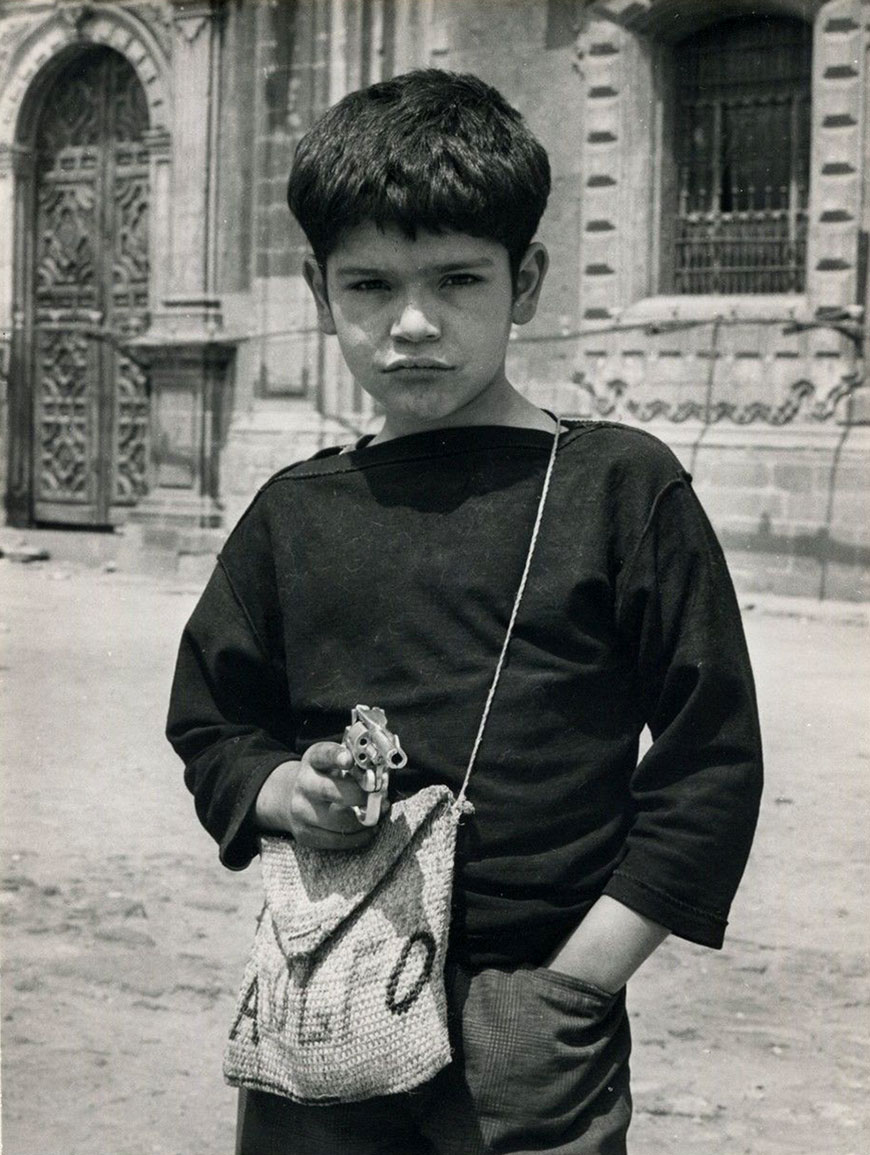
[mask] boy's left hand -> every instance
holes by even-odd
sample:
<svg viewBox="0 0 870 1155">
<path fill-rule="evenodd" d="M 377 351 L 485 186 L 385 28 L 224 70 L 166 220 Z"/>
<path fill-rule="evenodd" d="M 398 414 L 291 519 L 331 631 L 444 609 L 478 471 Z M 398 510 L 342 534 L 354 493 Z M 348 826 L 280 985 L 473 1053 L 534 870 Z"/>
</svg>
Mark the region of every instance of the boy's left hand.
<svg viewBox="0 0 870 1155">
<path fill-rule="evenodd" d="M 621 989 L 636 970 L 667 936 L 667 929 L 606 895 L 599 898 L 576 929 L 548 959 L 547 967 L 593 984 L 606 992 L 614 993 Z"/>
</svg>

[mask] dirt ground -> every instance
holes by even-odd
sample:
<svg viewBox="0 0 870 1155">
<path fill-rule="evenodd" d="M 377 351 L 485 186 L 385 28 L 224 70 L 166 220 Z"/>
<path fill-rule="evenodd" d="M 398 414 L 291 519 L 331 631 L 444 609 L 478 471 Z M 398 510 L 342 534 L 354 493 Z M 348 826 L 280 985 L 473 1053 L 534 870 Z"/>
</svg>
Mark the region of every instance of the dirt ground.
<svg viewBox="0 0 870 1155">
<path fill-rule="evenodd" d="M 257 868 L 235 875 L 219 867 L 213 846 L 198 826 L 162 728 L 177 636 L 195 598 L 193 585 L 49 563 L 24 565 L 0 563 L 0 658 L 2 662 L 3 966 L 2 1003 L 4 1155 L 230 1155 L 235 1095 L 221 1083 L 221 1054 L 260 897 Z M 722 953 L 669 940 L 631 983 L 636 1107 L 632 1155 L 862 1155 L 870 1149 L 868 1129 L 868 846 L 870 639 L 867 608 L 767 600 L 746 601 L 745 619 L 756 668 L 766 739 L 768 782 L 756 845 Z"/>
</svg>

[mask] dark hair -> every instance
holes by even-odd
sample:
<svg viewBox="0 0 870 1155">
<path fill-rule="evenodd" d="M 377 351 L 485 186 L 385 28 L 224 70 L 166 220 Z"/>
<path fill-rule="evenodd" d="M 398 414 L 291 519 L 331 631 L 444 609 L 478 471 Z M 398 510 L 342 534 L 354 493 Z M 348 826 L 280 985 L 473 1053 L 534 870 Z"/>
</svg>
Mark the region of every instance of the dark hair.
<svg viewBox="0 0 870 1155">
<path fill-rule="evenodd" d="M 514 277 L 542 216 L 551 186 L 547 152 L 499 92 L 475 76 L 430 69 L 410 72 L 349 94 L 328 110 L 299 142 L 288 182 L 288 204 L 322 265 L 347 229 L 370 220 L 379 226 L 396 225 L 413 239 L 421 228 L 434 232 L 457 231 L 498 241 L 507 248 Z"/>
</svg>

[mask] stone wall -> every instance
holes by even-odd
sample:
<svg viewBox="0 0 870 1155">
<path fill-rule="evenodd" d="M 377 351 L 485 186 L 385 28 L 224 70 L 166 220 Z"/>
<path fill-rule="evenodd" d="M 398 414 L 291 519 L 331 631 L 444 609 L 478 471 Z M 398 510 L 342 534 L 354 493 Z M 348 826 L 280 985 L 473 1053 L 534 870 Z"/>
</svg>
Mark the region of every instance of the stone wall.
<svg viewBox="0 0 870 1155">
<path fill-rule="evenodd" d="M 296 141 L 322 110 L 353 87 L 421 64 L 474 72 L 498 87 L 522 111 L 552 158 L 553 192 L 540 234 L 552 261 L 538 317 L 515 331 L 509 350 L 509 374 L 533 399 L 566 415 L 625 421 L 662 436 L 692 472 L 742 587 L 866 597 L 870 557 L 870 523 L 865 516 L 869 419 L 860 326 L 867 295 L 870 146 L 870 0 L 783 0 L 772 7 L 812 23 L 814 38 L 811 198 L 806 292 L 790 296 L 696 297 L 668 295 L 661 270 L 672 122 L 669 89 L 675 39 L 691 32 L 706 8 L 672 0 L 497 0 L 457 0 L 228 0 L 200 7 L 168 2 L 127 4 L 124 10 L 183 89 L 185 53 L 209 58 L 197 73 L 198 92 L 209 92 L 207 107 L 153 113 L 162 135 L 153 141 L 155 200 L 154 309 L 181 286 L 194 304 L 203 295 L 206 327 L 222 315 L 221 339 L 235 350 L 214 402 L 215 427 L 207 430 L 210 482 L 218 496 L 209 516 L 229 529 L 261 482 L 286 463 L 371 428 L 375 415 L 342 364 L 334 340 L 321 338 L 300 272 L 304 242 L 285 205 L 286 178 Z M 119 5 L 64 5 L 64 17 L 53 0 L 5 4 L 0 20 L 0 67 L 22 57 L 22 42 L 41 21 L 74 38 L 76 19 L 93 36 Z M 6 365 L 12 321 L 14 230 L 0 225 L 0 374 Z M 26 80 L 11 86 L 0 77 L 0 112 L 10 144 L 28 93 Z M 14 147 L 0 150 L 0 220 L 14 219 Z M 213 152 L 200 175 L 184 169 L 184 138 L 204 148 L 198 123 L 207 123 Z M 210 221 L 204 237 L 180 227 L 184 214 Z M 191 277 L 193 250 L 205 252 L 205 278 Z M 757 11 L 758 3 L 728 0 L 722 12 Z M 171 396 L 171 362 L 165 362 L 163 394 Z"/>
</svg>

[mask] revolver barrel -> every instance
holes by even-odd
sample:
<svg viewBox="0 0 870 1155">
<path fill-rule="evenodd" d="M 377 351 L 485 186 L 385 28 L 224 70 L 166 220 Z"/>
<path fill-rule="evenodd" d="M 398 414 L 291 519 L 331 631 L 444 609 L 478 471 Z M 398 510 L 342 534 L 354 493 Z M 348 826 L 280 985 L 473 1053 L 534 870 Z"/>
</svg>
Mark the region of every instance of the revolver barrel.
<svg viewBox="0 0 870 1155">
<path fill-rule="evenodd" d="M 385 713 L 380 708 L 358 705 L 352 711 L 351 724 L 345 729 L 344 742 L 354 760 L 354 767 L 350 770 L 368 796 L 366 808 L 354 807 L 355 814 L 362 825 L 374 825 L 379 820 L 384 800 L 387 796 L 390 770 L 400 769 L 407 763 L 407 757 L 401 747 L 398 737 L 389 730 Z"/>
</svg>

